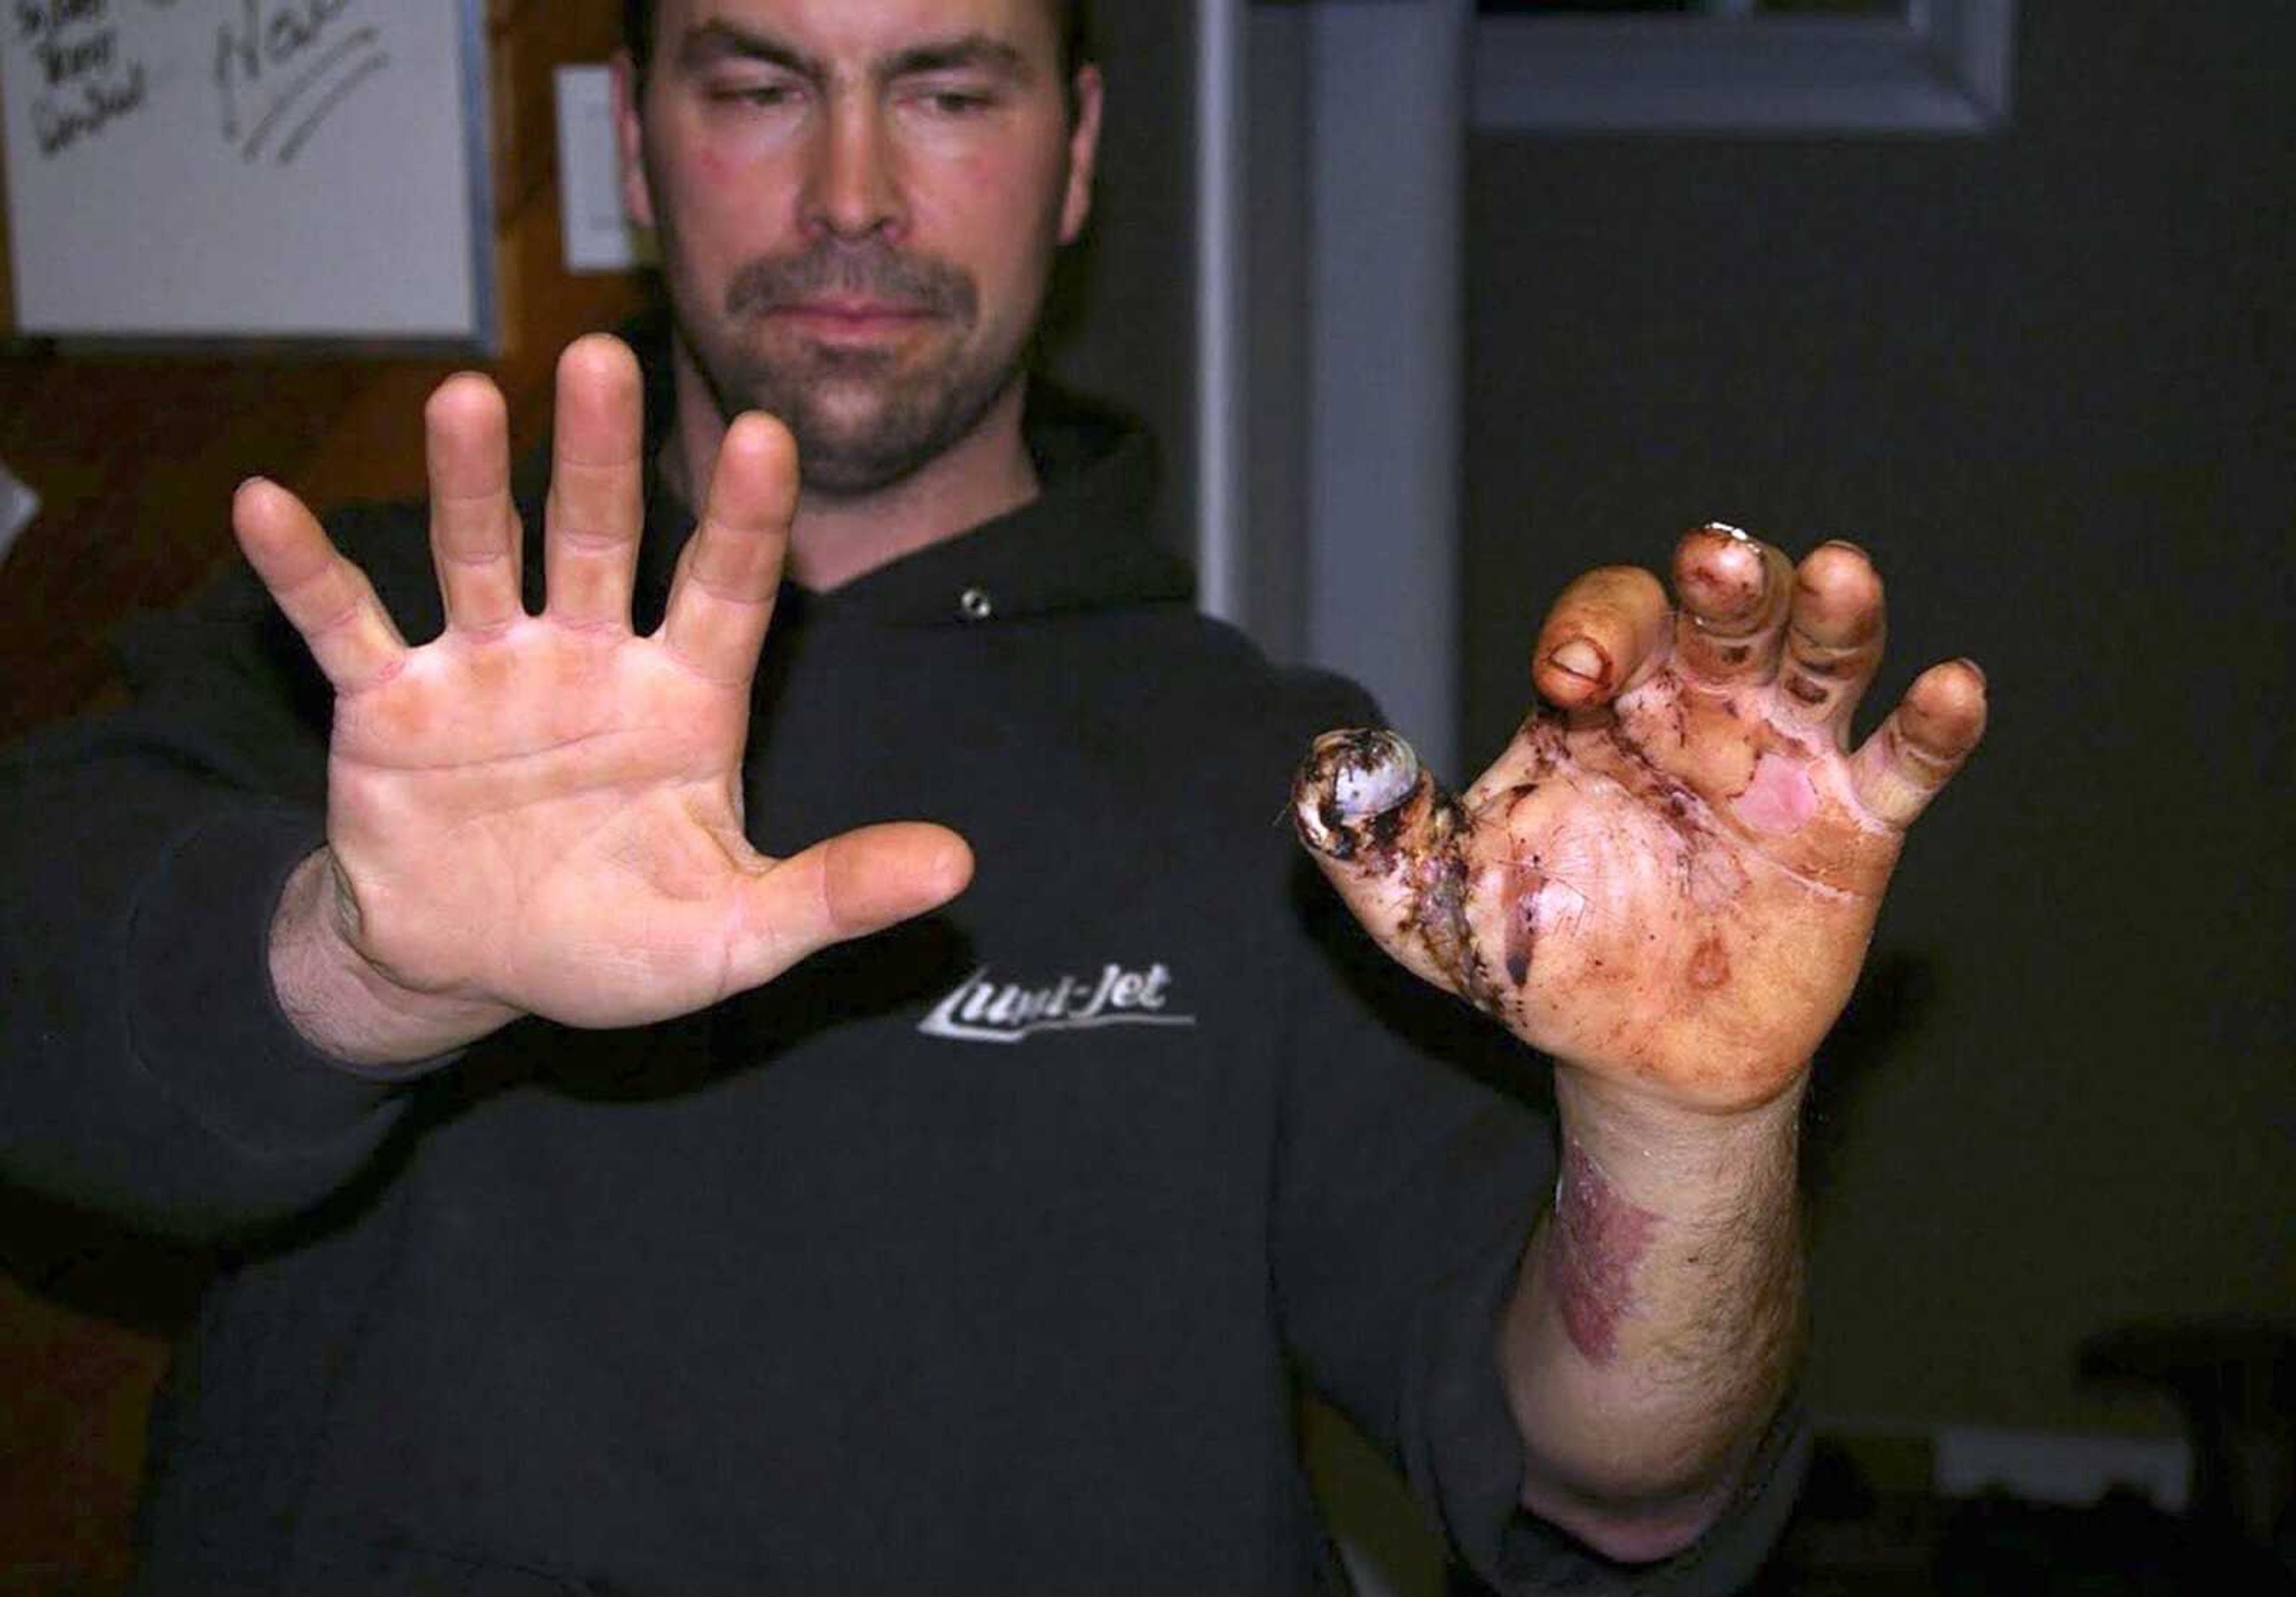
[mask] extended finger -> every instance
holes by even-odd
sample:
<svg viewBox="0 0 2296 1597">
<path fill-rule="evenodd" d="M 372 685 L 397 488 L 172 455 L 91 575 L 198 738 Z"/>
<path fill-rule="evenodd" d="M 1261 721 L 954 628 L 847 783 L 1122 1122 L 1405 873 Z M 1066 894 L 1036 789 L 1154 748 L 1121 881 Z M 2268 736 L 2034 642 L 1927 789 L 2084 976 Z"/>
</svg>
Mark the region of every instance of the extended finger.
<svg viewBox="0 0 2296 1597">
<path fill-rule="evenodd" d="M 353 693 L 394 672 L 407 653 L 406 645 L 361 570 L 336 550 L 322 527 L 296 496 L 276 485 L 258 479 L 244 483 L 234 495 L 232 519 L 235 536 L 250 562 L 339 694 Z"/>
<path fill-rule="evenodd" d="M 430 541 L 448 627 L 469 632 L 495 632 L 522 615 L 521 529 L 511 495 L 507 415 L 502 396 L 493 382 L 480 374 L 464 373 L 450 378 L 433 393 L 424 411 L 426 455 L 430 499 Z"/>
<path fill-rule="evenodd" d="M 620 340 L 599 333 L 578 340 L 562 355 L 557 369 L 551 485 L 545 508 L 545 559 L 548 616 L 575 627 L 627 627 L 643 516 L 643 384 L 636 357 Z"/>
<path fill-rule="evenodd" d="M 1715 523 L 1691 530 L 1677 545 L 1672 568 L 1676 591 L 1682 603 L 1675 633 L 1676 653 L 1693 676 L 1716 686 L 1768 682 L 1776 670 L 1779 643 L 1792 592 L 1792 568 L 1780 551 L 1733 528 Z"/>
<path fill-rule="evenodd" d="M 1898 707 L 1851 758 L 1851 777 L 1858 797 L 1871 813 L 1894 826 L 1909 826 L 1960 767 L 1980 739 L 1986 724 L 1986 682 L 1975 663 L 1964 659 L 1933 667 L 1917 678 Z"/>
<path fill-rule="evenodd" d="M 1778 680 L 1782 714 L 1813 725 L 1831 726 L 1837 747 L 1846 747 L 1851 714 L 1871 682 L 1882 657 L 1885 629 L 1882 583 L 1865 553 L 1854 545 L 1837 541 L 1821 545 L 1803 560 L 1794 575 L 1784 659 Z"/>
<path fill-rule="evenodd" d="M 832 943 L 865 936 L 933 909 L 955 897 L 970 881 L 974 865 L 970 848 L 959 835 L 945 827 L 922 823 L 895 823 L 864 827 L 817 843 L 750 880 L 742 908 L 743 921 L 729 979 L 734 990 L 744 990 L 771 979 L 787 967 Z"/>
<path fill-rule="evenodd" d="M 1573 580 L 1558 598 L 1543 626 L 1534 652 L 1533 681 L 1538 692 L 1558 708 L 1578 710 L 1604 703 L 1649 674 L 1662 659 L 1671 615 L 1665 591 L 1653 575 L 1636 567 L 1600 567 Z"/>
<path fill-rule="evenodd" d="M 770 620 L 799 490 L 796 445 L 782 424 L 759 412 L 736 417 L 725 437 L 712 476 L 706 511 L 680 558 L 663 625 L 663 636 L 673 651 L 701 675 L 727 684 L 745 682 L 752 671 Z"/>
</svg>

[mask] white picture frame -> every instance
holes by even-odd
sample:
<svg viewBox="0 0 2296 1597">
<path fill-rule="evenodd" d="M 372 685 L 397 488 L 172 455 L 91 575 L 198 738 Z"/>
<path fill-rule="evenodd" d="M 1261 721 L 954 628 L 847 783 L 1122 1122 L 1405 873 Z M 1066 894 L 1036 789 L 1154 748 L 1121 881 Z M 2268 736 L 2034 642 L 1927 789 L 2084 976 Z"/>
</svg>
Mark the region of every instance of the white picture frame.
<svg viewBox="0 0 2296 1597">
<path fill-rule="evenodd" d="M 386 350 L 495 353 L 499 348 L 487 45 L 482 0 L 329 0 L 325 5 L 43 0 L 9 7 L 0 26 L 0 147 L 4 147 L 16 334 L 70 340 L 176 346 L 279 341 Z"/>
<path fill-rule="evenodd" d="M 1624 17 L 1483 16 L 1477 19 L 1472 64 L 1472 120 L 1476 131 L 1543 134 L 1680 134 L 1983 135 L 2005 127 L 2010 116 L 2016 0 L 1908 0 L 1900 16 L 1882 18 L 1655 16 Z"/>
</svg>

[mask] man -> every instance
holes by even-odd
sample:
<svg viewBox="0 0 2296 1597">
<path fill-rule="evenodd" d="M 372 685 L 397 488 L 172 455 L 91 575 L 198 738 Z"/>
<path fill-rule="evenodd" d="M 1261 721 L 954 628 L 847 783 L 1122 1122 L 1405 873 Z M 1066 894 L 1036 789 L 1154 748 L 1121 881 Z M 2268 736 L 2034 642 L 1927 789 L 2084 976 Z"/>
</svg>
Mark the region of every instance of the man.
<svg viewBox="0 0 2296 1597">
<path fill-rule="evenodd" d="M 1298 828 L 1349 906 L 1400 964 L 1465 998 L 1554 1060 L 1561 1135 L 1398 1040 L 1298 926 L 1267 809 L 1309 733 L 1366 713 L 1343 684 L 1277 670 L 1186 605 L 1187 578 L 1141 538 L 1141 441 L 1029 386 L 1020 365 L 1053 252 L 1085 223 L 1103 93 L 1054 0 L 665 0 L 631 6 L 633 52 L 617 69 L 630 201 L 661 229 L 674 325 L 644 361 L 601 339 L 564 357 L 547 503 L 512 504 L 501 400 L 480 379 L 449 381 L 428 410 L 430 504 L 318 522 L 275 485 L 242 488 L 234 522 L 254 573 L 134 653 L 140 708 L 17 756 L 8 865 L 40 881 L 39 935 L 12 925 L 0 1150 L 12 1171 L 185 1232 L 239 1240 L 157 1418 L 144 1590 L 408 1593 L 1328 1589 L 1336 1577 L 1298 1473 L 1290 1407 L 1298 1382 L 1330 1396 L 1398 1458 L 1457 1548 L 1504 1589 L 1725 1591 L 1756 1562 L 1791 1494 L 1794 1114 L 1812 1049 L 1846 996 L 1903 830 L 1977 741 L 1982 680 L 1963 663 L 1934 669 L 1854 756 L 1845 727 L 1880 656 L 1881 586 L 1862 553 L 1829 545 L 1800 564 L 1726 528 L 1693 533 L 1676 553 L 1678 614 L 1648 574 L 1610 568 L 1568 588 L 1539 638 L 1534 679 L 1551 707 L 1456 801 L 1383 733 L 1323 738 L 1296 779 Z"/>
</svg>

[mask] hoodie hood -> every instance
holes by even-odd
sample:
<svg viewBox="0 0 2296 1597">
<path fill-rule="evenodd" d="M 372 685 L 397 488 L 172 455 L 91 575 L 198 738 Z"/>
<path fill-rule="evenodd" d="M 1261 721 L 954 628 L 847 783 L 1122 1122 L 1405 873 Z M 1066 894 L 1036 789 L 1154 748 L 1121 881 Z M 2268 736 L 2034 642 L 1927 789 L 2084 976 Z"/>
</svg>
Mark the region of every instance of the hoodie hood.
<svg viewBox="0 0 2296 1597">
<path fill-rule="evenodd" d="M 1193 600 L 1195 579 L 1186 562 L 1157 544 L 1149 528 L 1158 472 L 1152 439 L 1138 422 L 1032 374 L 1024 410 L 1024 436 L 1041 484 L 1037 497 L 990 520 L 896 559 L 824 594 L 784 585 L 783 598 L 811 615 L 886 626 L 973 627 L 1106 606 Z M 639 356 L 645 378 L 647 532 L 640 566 L 641 608 L 659 612 L 680 550 L 694 528 L 694 514 L 653 466 L 675 420 L 668 315 L 657 309 L 618 330 Z"/>
</svg>

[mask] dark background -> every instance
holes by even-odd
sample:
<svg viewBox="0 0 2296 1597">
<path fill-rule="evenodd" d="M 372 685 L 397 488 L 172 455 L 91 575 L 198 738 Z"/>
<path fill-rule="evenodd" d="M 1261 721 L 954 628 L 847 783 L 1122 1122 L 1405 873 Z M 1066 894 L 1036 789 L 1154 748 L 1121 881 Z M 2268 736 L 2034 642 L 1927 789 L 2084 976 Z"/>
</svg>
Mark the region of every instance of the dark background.
<svg viewBox="0 0 2296 1597">
<path fill-rule="evenodd" d="M 2292 1050 L 2288 667 L 2296 479 L 2290 369 L 2296 170 L 2296 5 L 2041 0 L 2021 6 L 2013 127 L 1986 139 L 1477 138 L 1470 165 L 1464 749 L 1492 750 L 1521 714 L 1527 643 L 1558 581 L 1594 563 L 1661 561 L 1674 531 L 1719 517 L 1800 549 L 1836 535 L 1868 547 L 1889 581 L 1893 645 L 1866 722 L 1928 662 L 1967 653 L 1988 671 L 1993 731 L 1968 771 L 1917 829 L 1883 917 L 1870 986 L 1820 1080 L 1812 1397 L 1824 1412 L 1911 1422 L 2152 1429 L 2163 1418 L 2074 1383 L 2079 1338 L 2126 1318 L 2296 1311 L 2296 1052 Z"/>
<path fill-rule="evenodd" d="M 2296 1315 L 2296 1084 L 2291 1044 L 2290 766 L 2285 690 L 2296 492 L 2289 373 L 2296 8 L 2276 0 L 2026 0 L 2011 127 L 1986 139 L 1476 136 L 1470 149 L 1462 724 L 1472 757 L 1493 751 L 1524 708 L 1528 641 L 1554 589 L 1589 564 L 1660 559 L 1683 526 L 1719 516 L 1800 548 L 1830 535 L 1859 540 L 1890 578 L 1895 639 L 1877 709 L 1927 661 L 1967 652 L 1989 672 L 1995 730 L 1970 771 L 1920 828 L 1882 922 L 1870 979 L 1824 1061 L 1813 1126 L 1813 1404 L 1839 1426 L 1921 1433 L 1952 1425 L 2172 1434 L 2166 1404 L 2075 1379 L 2080 1339 L 2127 1321 Z M 220 506 L 240 475 L 266 470 L 325 500 L 418 486 L 420 401 L 447 363 L 80 354 L 19 346 L 0 360 L 0 452 L 49 502 L 0 572 L 0 735 L 102 698 L 101 635 L 132 605 L 172 602 L 228 552 Z M 113 1590 L 147 1395 L 203 1261 L 134 1244 L 27 1196 L 0 1190 L 0 1594 Z M 1152 418 L 1167 436 L 1172 516 L 1191 503 L 1191 7 L 1102 0 L 1114 105 L 1097 227 L 1074 278 L 1062 370 Z M 496 0 L 502 236 L 515 346 L 493 365 L 527 441 L 546 414 L 550 357 L 565 339 L 628 308 L 628 287 L 559 274 L 543 72 L 556 60 L 600 60 L 607 7 Z"/>
</svg>

